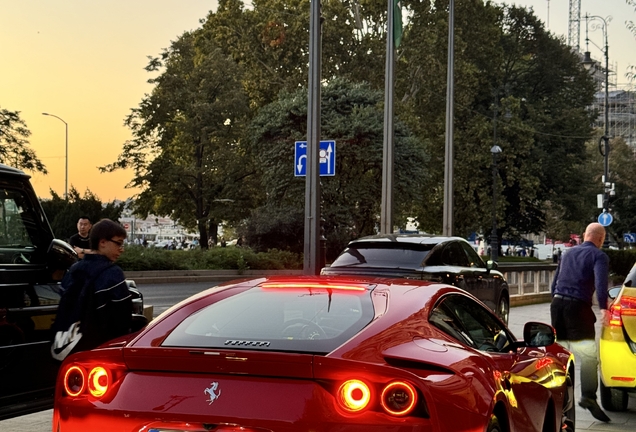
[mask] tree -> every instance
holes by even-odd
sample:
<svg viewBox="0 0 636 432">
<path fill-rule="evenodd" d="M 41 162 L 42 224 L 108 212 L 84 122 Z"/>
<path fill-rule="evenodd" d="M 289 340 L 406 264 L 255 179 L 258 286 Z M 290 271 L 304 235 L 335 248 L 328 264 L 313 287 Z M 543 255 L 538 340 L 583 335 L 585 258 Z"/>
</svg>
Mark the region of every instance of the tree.
<svg viewBox="0 0 636 432">
<path fill-rule="evenodd" d="M 34 151 L 27 147 L 29 144 L 28 138 L 31 134 L 25 122 L 20 117 L 20 111 L 11 111 L 0 108 L 0 162 L 20 169 L 40 172 L 46 175 L 47 171 L 44 165 L 37 157 Z"/>
<path fill-rule="evenodd" d="M 321 116 L 322 137 L 336 141 L 336 176 L 321 178 L 322 202 L 321 216 L 325 219 L 324 226 L 329 258 L 333 258 L 352 238 L 375 233 L 380 211 L 382 172 L 383 123 L 382 93 L 371 89 L 367 84 L 334 79 L 322 87 Z M 294 140 L 306 140 L 307 104 L 307 89 L 300 89 L 292 93 L 282 92 L 277 100 L 261 109 L 250 125 L 250 137 L 251 149 L 262 170 L 261 175 L 266 208 L 259 212 L 288 218 L 295 213 L 300 220 L 302 227 L 305 187 L 304 177 L 294 177 Z M 398 121 L 395 130 L 395 219 L 397 224 L 404 223 L 411 210 L 412 203 L 419 198 L 419 185 L 426 181 L 427 156 L 421 143 L 413 137 L 405 126 Z M 303 242 L 293 242 L 302 251 Z M 280 213 L 271 208 L 287 209 Z M 271 229 L 276 230 L 276 225 L 272 224 Z M 264 238 L 265 230 L 261 229 Z"/>
<path fill-rule="evenodd" d="M 237 64 L 221 52 L 216 43 L 201 30 L 181 35 L 159 58 L 151 58 L 147 68 L 149 72 L 162 71 L 158 77 L 149 80 L 155 87 L 127 117 L 126 124 L 133 131 L 133 139 L 125 143 L 123 150 L 116 162 L 103 168 L 107 170 L 132 167 L 136 174 L 130 185 L 143 189 L 135 201 L 135 211 L 141 215 L 153 214 L 169 216 L 187 228 L 198 228 L 201 246 L 207 249 L 209 233 L 216 242 L 216 226 L 223 220 L 240 220 L 249 208 L 253 188 L 249 183 L 254 171 L 245 155 L 239 136 L 248 106 L 241 82 L 242 71 Z"/>
<path fill-rule="evenodd" d="M 244 70 L 243 83 L 252 108 L 258 108 L 275 101 L 281 89 L 291 92 L 307 84 L 310 0 L 256 0 L 251 2 L 251 7 L 246 9 L 240 0 L 220 0 L 217 11 L 209 15 L 202 29 L 211 36 L 226 55 L 230 56 Z M 351 1 L 323 0 L 321 4 L 322 29 L 322 78 L 328 81 L 336 77 L 356 81 L 362 77 L 375 89 L 383 89 L 384 83 L 386 1 L 374 0 Z"/>
<path fill-rule="evenodd" d="M 56 238 L 67 240 L 72 235 L 77 233 L 77 223 L 80 216 L 88 216 L 93 224 L 104 217 L 118 222 L 126 203 L 113 201 L 105 204 L 94 194 L 90 190 L 86 190 L 83 197 L 72 185 L 66 200 L 50 189 L 51 199 L 44 199 L 40 200 L 42 206 Z"/>
<path fill-rule="evenodd" d="M 518 237 L 523 233 L 540 231 L 545 226 L 547 202 L 555 203 L 565 209 L 569 218 L 580 210 L 580 195 L 575 187 L 590 176 L 580 170 L 585 157 L 585 143 L 591 134 L 592 115 L 586 109 L 592 100 L 594 89 L 592 81 L 580 65 L 580 61 L 563 42 L 545 30 L 542 23 L 528 10 L 478 1 L 464 1 L 456 4 L 455 41 L 455 135 L 454 184 L 455 234 L 466 236 L 472 231 L 490 232 L 492 193 L 492 166 L 490 149 L 495 143 L 503 149 L 498 162 L 498 189 L 501 193 L 497 208 L 499 235 Z M 399 94 L 404 94 L 400 109 L 407 113 L 403 118 L 418 135 L 431 145 L 428 149 L 433 162 L 430 166 L 432 184 L 423 185 L 423 199 L 417 213 L 418 220 L 427 231 L 440 232 L 444 157 L 446 52 L 447 48 L 447 1 L 439 0 L 424 4 L 412 3 L 414 15 L 404 41 L 401 66 L 406 69 L 398 80 Z"/>
</svg>

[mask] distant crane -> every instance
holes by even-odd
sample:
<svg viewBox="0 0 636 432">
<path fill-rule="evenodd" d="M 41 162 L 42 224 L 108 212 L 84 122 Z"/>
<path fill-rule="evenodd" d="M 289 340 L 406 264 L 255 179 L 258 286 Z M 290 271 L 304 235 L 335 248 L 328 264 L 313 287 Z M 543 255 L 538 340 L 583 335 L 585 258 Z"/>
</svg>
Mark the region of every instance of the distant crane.
<svg viewBox="0 0 636 432">
<path fill-rule="evenodd" d="M 581 0 L 569 0 L 569 18 L 568 41 L 568 45 L 573 48 L 576 52 L 580 52 L 580 20 Z"/>
</svg>

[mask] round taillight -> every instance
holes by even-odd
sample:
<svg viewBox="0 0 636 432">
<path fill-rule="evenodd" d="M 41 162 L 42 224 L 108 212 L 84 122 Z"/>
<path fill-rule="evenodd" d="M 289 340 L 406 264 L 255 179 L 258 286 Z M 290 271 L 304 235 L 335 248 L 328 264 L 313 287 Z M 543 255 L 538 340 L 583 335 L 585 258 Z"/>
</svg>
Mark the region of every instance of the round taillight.
<svg viewBox="0 0 636 432">
<path fill-rule="evenodd" d="M 368 386 L 363 382 L 359 380 L 348 380 L 341 385 L 338 391 L 338 399 L 341 406 L 348 411 L 353 412 L 357 412 L 362 410 L 367 407 L 371 399 L 371 392 Z"/>
<path fill-rule="evenodd" d="M 417 394 L 415 388 L 409 383 L 401 381 L 396 381 L 387 385 L 382 392 L 381 399 L 381 404 L 384 410 L 388 413 L 397 416 L 403 416 L 412 412 L 415 407 L 417 400 Z"/>
<path fill-rule="evenodd" d="M 77 397 L 84 391 L 86 383 L 85 375 L 85 371 L 78 366 L 71 366 L 66 372 L 64 378 L 64 388 L 67 394 L 72 397 Z"/>
<path fill-rule="evenodd" d="M 91 369 L 88 378 L 88 389 L 91 395 L 98 398 L 104 395 L 107 391 L 109 387 L 110 383 L 110 376 L 107 370 L 104 367 L 98 366 Z"/>
</svg>

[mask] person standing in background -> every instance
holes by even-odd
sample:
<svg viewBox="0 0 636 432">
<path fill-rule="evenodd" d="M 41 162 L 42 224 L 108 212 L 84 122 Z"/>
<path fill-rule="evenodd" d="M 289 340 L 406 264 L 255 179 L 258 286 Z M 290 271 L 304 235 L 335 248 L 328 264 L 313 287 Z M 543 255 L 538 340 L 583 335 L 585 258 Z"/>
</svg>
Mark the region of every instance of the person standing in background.
<svg viewBox="0 0 636 432">
<path fill-rule="evenodd" d="M 77 225 L 78 232 L 69 238 L 69 243 L 74 249 L 78 255 L 80 259 L 84 258 L 86 253 L 90 253 L 91 249 L 90 244 L 89 235 L 92 225 L 90 220 L 88 216 L 80 216 Z"/>
<path fill-rule="evenodd" d="M 603 321 L 607 321 L 609 313 L 607 309 L 608 297 L 609 257 L 600 250 L 604 242 L 606 233 L 604 227 L 598 223 L 590 223 L 584 232 L 584 242 L 580 245 L 571 248 L 559 261 L 551 288 L 552 300 L 550 309 L 552 326 L 555 328 L 558 342 L 573 353 L 580 366 L 581 398 L 579 404 L 583 408 L 588 409 L 595 418 L 604 422 L 610 422 L 609 418 L 597 403 L 598 377 L 598 349 L 595 332 L 596 316 L 592 308 L 595 290 Z"/>
</svg>

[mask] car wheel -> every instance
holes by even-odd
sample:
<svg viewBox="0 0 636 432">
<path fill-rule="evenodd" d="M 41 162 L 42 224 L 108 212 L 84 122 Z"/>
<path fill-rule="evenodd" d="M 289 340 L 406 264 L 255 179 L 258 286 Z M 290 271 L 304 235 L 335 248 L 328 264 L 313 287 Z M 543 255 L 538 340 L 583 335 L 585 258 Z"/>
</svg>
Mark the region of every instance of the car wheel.
<svg viewBox="0 0 636 432">
<path fill-rule="evenodd" d="M 575 398 L 575 385 L 573 376 L 568 372 L 565 382 L 566 387 L 565 390 L 561 418 L 561 431 L 568 432 L 575 432 L 575 415 L 576 411 Z"/>
<path fill-rule="evenodd" d="M 502 428 L 501 427 L 498 419 L 496 415 L 492 414 L 486 430 L 488 432 L 502 432 Z"/>
<path fill-rule="evenodd" d="M 502 296 L 499 301 L 496 311 L 497 316 L 507 325 L 508 325 L 509 315 L 509 303 L 507 298 L 503 296 Z"/>
<path fill-rule="evenodd" d="M 629 396 L 627 391 L 619 388 L 606 387 L 601 379 L 600 387 L 601 401 L 602 405 L 606 410 L 611 411 L 623 411 L 627 410 L 629 400 Z"/>
</svg>

